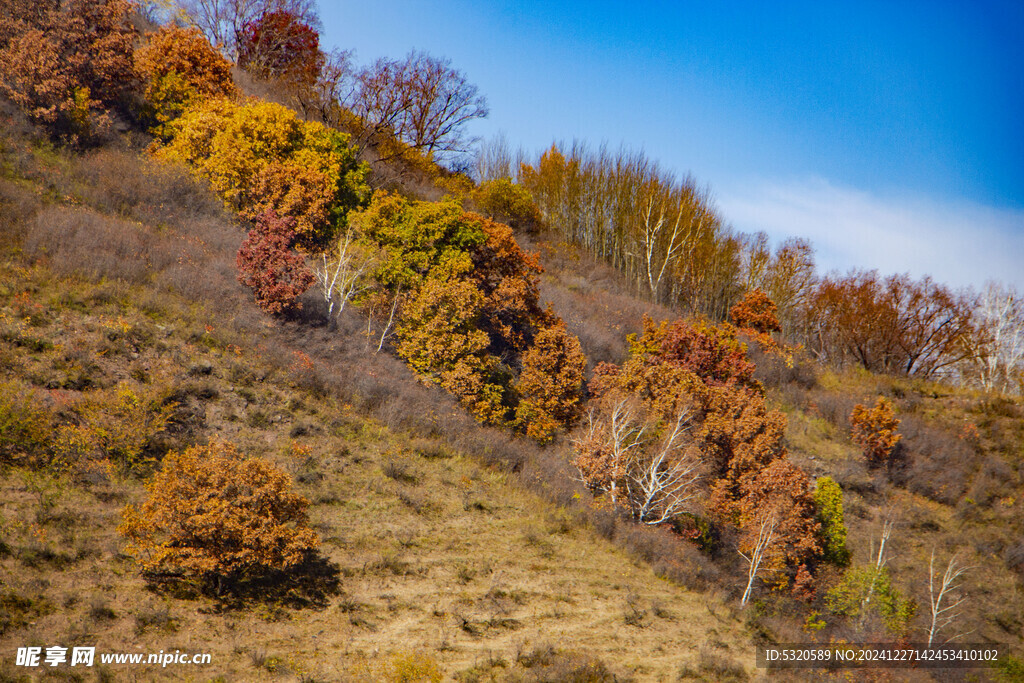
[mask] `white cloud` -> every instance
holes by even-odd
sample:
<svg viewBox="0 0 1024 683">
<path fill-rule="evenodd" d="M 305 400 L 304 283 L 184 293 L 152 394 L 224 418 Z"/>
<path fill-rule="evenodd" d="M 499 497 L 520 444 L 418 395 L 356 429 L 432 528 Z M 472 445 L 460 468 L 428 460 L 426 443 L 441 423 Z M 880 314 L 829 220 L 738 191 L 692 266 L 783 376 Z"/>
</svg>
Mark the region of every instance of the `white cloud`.
<svg viewBox="0 0 1024 683">
<path fill-rule="evenodd" d="M 864 191 L 837 186 L 821 179 L 785 183 L 759 182 L 719 195 L 719 202 L 724 217 L 742 232 L 764 231 L 777 241 L 793 235 L 813 240 L 820 270 L 859 268 L 877 269 L 883 274 L 908 272 L 917 277 L 927 274 L 952 286 L 981 285 L 988 279 L 998 279 L 1024 289 L 1024 211 L 993 208 L 977 204 L 919 199 L 882 198 Z"/>
</svg>

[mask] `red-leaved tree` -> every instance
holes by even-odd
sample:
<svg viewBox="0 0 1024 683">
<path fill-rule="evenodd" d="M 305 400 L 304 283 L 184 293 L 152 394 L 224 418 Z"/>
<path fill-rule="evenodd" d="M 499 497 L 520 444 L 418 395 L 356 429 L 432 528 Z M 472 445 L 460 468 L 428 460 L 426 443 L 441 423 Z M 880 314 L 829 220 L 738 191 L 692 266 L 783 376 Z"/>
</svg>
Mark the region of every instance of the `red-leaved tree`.
<svg viewBox="0 0 1024 683">
<path fill-rule="evenodd" d="M 295 238 L 295 219 L 290 217 L 280 217 L 271 209 L 258 216 L 254 226 L 241 246 L 237 256 L 238 280 L 252 289 L 258 306 L 268 313 L 277 314 L 293 307 L 300 307 L 297 298 L 310 287 L 314 280 L 314 274 L 307 268 L 304 257 L 293 249 Z"/>
<path fill-rule="evenodd" d="M 244 27 L 239 47 L 239 65 L 261 78 L 283 80 L 297 86 L 310 86 L 316 82 L 324 62 L 324 56 L 319 49 L 319 32 L 296 13 L 283 9 L 276 9 L 263 13 Z"/>
</svg>

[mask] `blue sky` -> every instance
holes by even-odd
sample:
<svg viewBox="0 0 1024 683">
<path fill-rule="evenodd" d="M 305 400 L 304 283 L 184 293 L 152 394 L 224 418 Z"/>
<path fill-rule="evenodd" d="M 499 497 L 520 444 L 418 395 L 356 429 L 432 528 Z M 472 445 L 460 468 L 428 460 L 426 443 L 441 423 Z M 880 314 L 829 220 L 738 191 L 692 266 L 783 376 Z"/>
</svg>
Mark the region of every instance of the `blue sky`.
<svg viewBox="0 0 1024 683">
<path fill-rule="evenodd" d="M 324 46 L 355 50 L 358 63 L 419 49 L 450 58 L 488 98 L 491 116 L 473 124 L 473 134 L 488 137 L 500 131 L 533 154 L 556 140 L 577 139 L 642 150 L 665 167 L 709 185 L 726 220 L 742 231 L 765 230 L 776 239 L 795 234 L 813 239 L 821 268 L 873 267 L 885 272 L 929 273 L 953 285 L 978 284 L 992 276 L 1024 286 L 1024 16 L 1024 2 L 892 2 L 884 3 L 510 2 L 389 0 L 385 3 L 320 2 Z"/>
</svg>

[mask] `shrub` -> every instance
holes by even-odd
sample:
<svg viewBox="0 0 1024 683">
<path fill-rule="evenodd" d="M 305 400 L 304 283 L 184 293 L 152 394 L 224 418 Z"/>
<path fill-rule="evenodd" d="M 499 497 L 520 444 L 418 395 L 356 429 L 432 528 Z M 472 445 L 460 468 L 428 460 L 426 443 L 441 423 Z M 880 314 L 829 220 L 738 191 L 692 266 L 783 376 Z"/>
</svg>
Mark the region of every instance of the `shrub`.
<svg viewBox="0 0 1024 683">
<path fill-rule="evenodd" d="M 740 385 L 759 390 L 761 386 L 752 378 L 755 367 L 747 358 L 745 345 L 736 338 L 735 329 L 728 325 L 715 326 L 702 321 L 692 321 L 678 320 L 671 323 L 664 322 L 656 326 L 653 320 L 645 314 L 643 322 L 643 334 L 638 338 L 634 335 L 628 337 L 632 356 L 646 359 L 650 362 L 661 362 L 693 373 L 709 386 L 729 386 Z"/>
<path fill-rule="evenodd" d="M 543 223 L 540 212 L 531 195 L 524 186 L 513 183 L 510 178 L 499 178 L 483 182 L 472 194 L 472 199 L 482 212 L 499 222 L 506 223 L 517 230 L 534 231 Z"/>
<path fill-rule="evenodd" d="M 194 579 L 213 581 L 222 589 L 224 580 L 274 569 L 288 569 L 301 563 L 318 545 L 317 535 L 308 527 L 306 511 L 309 501 L 291 492 L 290 479 L 283 471 L 259 459 L 243 457 L 230 443 L 213 442 L 168 455 L 160 473 L 147 484 L 148 498 L 139 506 L 126 506 L 118 532 L 128 540 L 127 551 L 135 557 L 145 572 L 152 574 L 168 573 Z"/>
<path fill-rule="evenodd" d="M 280 216 L 294 220 L 297 246 L 308 252 L 318 252 L 324 250 L 335 235 L 335 231 L 330 227 L 335 217 L 335 192 L 331 179 L 322 171 L 314 167 L 295 163 L 274 161 L 268 164 L 258 172 L 252 181 L 249 202 L 240 208 L 240 213 L 244 218 L 254 221 L 264 212 L 272 210 Z"/>
<path fill-rule="evenodd" d="M 855 405 L 850 417 L 851 427 L 851 437 L 856 444 L 862 447 L 864 456 L 870 466 L 875 467 L 887 464 L 902 436 L 895 431 L 901 422 L 896 418 L 892 402 L 879 396 L 874 408 L 870 409 L 860 404 Z"/>
<path fill-rule="evenodd" d="M 8 40 L 0 48 L 0 89 L 28 114 L 31 119 L 48 127 L 50 131 L 73 142 L 89 135 L 98 113 L 105 107 L 121 101 L 134 85 L 135 79 L 131 55 L 136 33 L 131 21 L 132 5 L 125 0 L 72 0 L 43 9 L 21 1 L 5 7 L 5 30 Z"/>
<path fill-rule="evenodd" d="M 847 529 L 844 520 L 841 487 L 832 478 L 826 476 L 817 479 L 814 500 L 817 510 L 817 515 L 821 528 L 823 555 L 826 560 L 840 566 L 848 565 L 850 558 L 850 553 L 846 546 Z"/>
<path fill-rule="evenodd" d="M 441 683 L 443 675 L 435 659 L 426 653 L 418 652 L 398 652 L 391 656 L 383 673 L 382 680 L 388 683 Z"/>
<path fill-rule="evenodd" d="M 50 440 L 50 413 L 43 405 L 38 393 L 17 380 L 0 381 L 0 463 L 7 463 L 22 457 L 40 455 Z"/>
<path fill-rule="evenodd" d="M 872 613 L 880 616 L 887 629 L 893 634 L 899 637 L 905 637 L 909 632 L 910 624 L 916 612 L 917 605 L 912 599 L 904 597 L 893 584 L 887 567 L 852 567 L 845 572 L 841 581 L 826 594 L 826 604 L 833 613 L 857 620 L 860 627 Z"/>
<path fill-rule="evenodd" d="M 774 302 L 762 291 L 757 289 L 747 291 L 742 300 L 731 308 L 729 314 L 733 322 L 738 328 L 751 329 L 762 334 L 781 331 L 778 315 L 778 310 Z"/>
<path fill-rule="evenodd" d="M 238 252 L 237 259 L 238 281 L 252 289 L 258 306 L 267 313 L 277 314 L 294 307 L 302 307 L 296 299 L 311 286 L 315 275 L 306 267 L 304 257 L 291 249 L 295 239 L 294 221 L 291 217 L 278 217 L 272 209 L 260 215 Z"/>
<path fill-rule="evenodd" d="M 128 472 L 141 465 L 156 436 L 165 429 L 176 405 L 163 402 L 159 394 L 151 389 L 133 388 L 124 382 L 113 389 L 96 391 L 68 404 L 77 417 L 75 422 L 61 425 L 56 431 L 53 446 L 57 467 L 82 470 L 94 464 L 110 463 L 123 472 Z"/>
<path fill-rule="evenodd" d="M 350 216 L 351 225 L 380 247 L 381 254 L 373 274 L 376 280 L 387 289 L 408 291 L 418 289 L 427 278 L 441 280 L 451 276 L 462 276 L 474 268 L 471 251 L 483 244 L 487 238 L 481 218 L 464 212 L 456 201 L 431 202 L 407 200 L 399 195 L 376 192 L 367 208 Z"/>
<path fill-rule="evenodd" d="M 522 369 L 516 387 L 520 397 L 516 421 L 529 437 L 541 443 L 550 441 L 556 429 L 570 427 L 579 416 L 583 405 L 583 387 L 587 363 L 576 337 L 567 332 L 563 323 L 558 323 L 539 332 L 534 341 L 534 345 L 523 354 Z"/>
<path fill-rule="evenodd" d="M 148 41 L 136 50 L 134 56 L 136 70 L 144 81 L 143 95 L 146 105 L 145 113 L 153 126 L 151 132 L 168 139 L 172 131 L 168 124 L 182 114 L 185 110 L 206 98 L 216 97 L 235 98 L 238 94 L 231 75 L 231 65 L 206 39 L 198 29 L 166 26 L 148 36 Z"/>
<path fill-rule="evenodd" d="M 492 355 L 515 358 L 531 344 L 537 328 L 551 324 L 555 317 L 553 313 L 543 310 L 540 305 L 538 276 L 542 269 L 536 256 L 524 252 L 517 243 L 509 227 L 480 217 L 468 212 L 462 217 L 465 221 L 479 224 L 485 235 L 484 241 L 472 250 L 473 269 L 469 276 L 484 295 L 481 326 L 490 336 Z"/>
</svg>

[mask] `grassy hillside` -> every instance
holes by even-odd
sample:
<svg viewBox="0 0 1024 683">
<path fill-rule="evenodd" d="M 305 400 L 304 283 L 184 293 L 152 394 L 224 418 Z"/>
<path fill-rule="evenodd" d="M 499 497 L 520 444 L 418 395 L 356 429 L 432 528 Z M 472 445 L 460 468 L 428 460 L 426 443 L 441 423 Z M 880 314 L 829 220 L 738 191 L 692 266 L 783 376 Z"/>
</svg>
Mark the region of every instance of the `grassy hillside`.
<svg viewBox="0 0 1024 683">
<path fill-rule="evenodd" d="M 357 159 L 345 136 L 265 104 L 206 101 L 210 117 L 239 117 L 234 144 L 252 144 L 247 118 L 255 113 L 317 143 L 298 152 L 284 144 L 253 185 L 235 176 L 257 171 L 201 144 L 205 118 L 188 109 L 197 136 L 160 145 L 127 118 L 81 145 L 58 146 L 5 103 L 0 117 L 0 680 L 101 679 L 434 681 L 791 680 L 754 669 L 754 645 L 767 642 L 923 642 L 931 615 L 928 571 L 941 573 L 953 557 L 966 569 L 949 604 L 963 598 L 939 639 L 1002 644 L 1011 654 L 998 669 L 965 672 L 962 680 L 1021 680 L 1024 651 L 1024 403 L 1019 398 L 818 365 L 807 352 L 723 327 L 701 327 L 699 343 L 727 358 L 706 374 L 657 358 L 653 338 L 643 359 L 626 336 L 679 316 L 650 280 L 646 293 L 623 262 L 562 241 L 576 238 L 540 228 L 540 211 L 528 191 L 506 178 L 484 190 L 386 135 Z M 303 498 L 320 547 L 292 567 L 210 581 L 143 569 L 118 531 L 126 505 L 140 505 L 169 453 L 221 441 L 280 469 Z M 640 525 L 641 516 L 572 464 L 586 449 L 572 399 L 595 407 L 629 360 L 654 371 L 632 402 L 666 398 L 649 388 L 682 367 L 674 399 L 699 412 L 679 461 L 696 451 L 706 475 L 693 505 L 663 525 Z M 309 223 L 251 273 L 279 257 L 315 261 L 352 216 L 378 271 L 362 284 L 401 317 L 423 348 L 380 341 L 381 316 L 367 323 L 370 296 L 333 320 L 313 291 L 261 311 L 237 276 L 239 244 L 276 220 L 282 207 Z M 780 565 L 751 583 L 754 600 L 742 609 L 753 501 L 778 492 L 804 530 L 805 554 L 780 555 Z M 85 676 L 68 667 L 26 669 L 13 664 L 17 648 L 95 645 L 99 652 L 209 652 L 209 666 L 102 665 Z M 590 390 L 584 393 L 580 355 L 574 380 L 539 413 L 543 392 L 526 387 L 526 358 L 561 321 L 585 354 Z M 883 396 L 895 405 L 900 441 L 887 462 L 872 468 L 851 436 L 851 411 Z M 850 563 L 825 555 L 823 506 L 814 497 L 827 476 L 839 484 Z M 695 259 L 688 281 L 720 319 L 739 293 L 707 284 Z M 301 172 L 314 190 L 330 171 L 329 193 L 293 202 L 291 176 Z M 643 451 L 665 438 L 667 419 L 646 407 Z M 538 414 L 552 421 L 543 448 L 522 435 Z M 886 532 L 884 581 L 864 586 Z M 906 672 L 854 671 L 843 679 L 904 680 Z M 915 672 L 911 680 L 959 680 L 951 672 Z M 247 205 L 260 190 L 270 211 Z M 316 146 L 316 168 L 297 163 Z M 791 473 L 791 479 L 760 479 L 767 471 Z M 244 89 L 273 88 L 238 77 Z M 387 162 L 387 144 L 404 154 Z"/>
<path fill-rule="evenodd" d="M 617 526 L 610 518 L 600 530 L 577 511 L 551 502 L 574 491 L 540 497 L 523 483 L 561 467 L 557 458 L 476 426 L 441 391 L 418 385 L 401 363 L 367 349 L 355 329 L 338 333 L 304 323 L 268 324 L 249 303 L 230 269 L 239 234 L 213 198 L 178 172 L 145 163 L 131 149 L 108 149 L 80 157 L 10 134 L 3 140 L 4 259 L 0 292 L 0 362 L 4 366 L 4 425 L 33 412 L 59 424 L 82 424 L 81 400 L 119 416 L 118 391 L 129 391 L 155 412 L 166 409 L 169 420 L 162 429 L 129 411 L 144 446 L 132 471 L 95 471 L 84 477 L 33 468 L 17 458 L 2 470 L 3 507 L 0 564 L 4 610 L 0 640 L 5 654 L 23 646 L 94 644 L 101 651 L 201 651 L 213 654 L 211 666 L 171 673 L 195 680 L 399 680 L 402 667 L 477 680 L 563 680 L 570 670 L 590 671 L 593 679 L 673 680 L 681 669 L 742 674 L 752 669 L 752 652 L 741 617 L 721 598 L 657 577 L 649 561 L 675 554 L 671 539 Z M 210 438 L 225 439 L 286 469 L 311 505 L 310 518 L 322 542 L 320 566 L 295 585 L 218 597 L 180 586 L 168 590 L 145 583 L 116 532 L 123 506 L 144 498 L 142 482 L 164 452 Z M 6 654 L 1 675 L 13 681 L 26 677 Z M 163 674 L 155 668 L 133 667 L 130 675 L 146 678 Z M 117 681 L 126 673 L 109 664 L 100 677 Z"/>
</svg>

